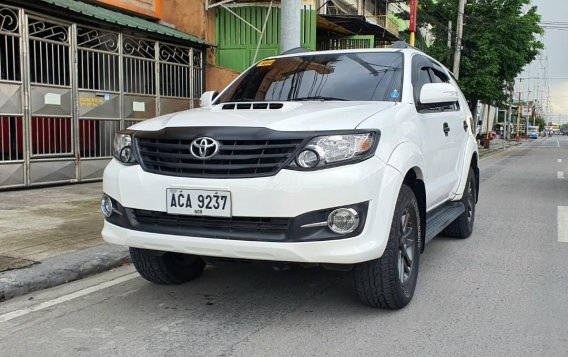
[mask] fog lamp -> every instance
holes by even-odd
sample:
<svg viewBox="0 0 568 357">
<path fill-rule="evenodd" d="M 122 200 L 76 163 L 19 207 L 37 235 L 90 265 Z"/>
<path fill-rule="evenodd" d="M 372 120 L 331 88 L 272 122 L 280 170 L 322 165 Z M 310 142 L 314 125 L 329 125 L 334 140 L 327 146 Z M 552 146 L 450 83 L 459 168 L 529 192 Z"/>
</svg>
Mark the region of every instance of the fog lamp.
<svg viewBox="0 0 568 357">
<path fill-rule="evenodd" d="M 350 208 L 340 208 L 331 212 L 328 218 L 328 227 L 334 232 L 340 234 L 345 234 L 353 232 L 358 227 L 359 223 L 359 215 L 354 209 Z"/>
<path fill-rule="evenodd" d="M 105 194 L 103 194 L 101 202 L 101 210 L 103 214 L 106 218 L 110 218 L 110 217 L 113 213 L 113 204 L 111 198 Z"/>
</svg>

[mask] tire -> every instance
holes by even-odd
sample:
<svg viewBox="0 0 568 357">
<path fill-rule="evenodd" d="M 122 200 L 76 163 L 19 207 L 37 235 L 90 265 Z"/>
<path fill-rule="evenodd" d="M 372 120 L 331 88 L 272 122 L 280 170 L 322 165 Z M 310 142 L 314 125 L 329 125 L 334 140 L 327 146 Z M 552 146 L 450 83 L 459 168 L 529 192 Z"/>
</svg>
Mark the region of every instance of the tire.
<svg viewBox="0 0 568 357">
<path fill-rule="evenodd" d="M 155 251 L 136 248 L 130 248 L 130 254 L 132 262 L 139 274 L 145 279 L 156 284 L 169 285 L 181 284 L 192 280 L 198 277 L 206 265 L 200 257 L 186 254 L 166 252 Z"/>
<path fill-rule="evenodd" d="M 357 264 L 354 269 L 355 286 L 359 297 L 362 302 L 373 307 L 395 310 L 406 306 L 412 299 L 416 285 L 419 266 L 420 249 L 419 242 L 421 235 L 421 220 L 418 203 L 412 190 L 406 185 L 402 185 L 397 201 L 390 230 L 388 242 L 382 257 L 374 260 Z"/>
<path fill-rule="evenodd" d="M 466 185 L 464 189 L 464 193 L 461 201 L 465 207 L 465 212 L 457 218 L 447 227 L 443 230 L 442 235 L 449 237 L 462 239 L 467 238 L 472 234 L 475 218 L 475 210 L 477 193 L 476 192 L 476 180 L 474 172 L 470 167 Z"/>
</svg>

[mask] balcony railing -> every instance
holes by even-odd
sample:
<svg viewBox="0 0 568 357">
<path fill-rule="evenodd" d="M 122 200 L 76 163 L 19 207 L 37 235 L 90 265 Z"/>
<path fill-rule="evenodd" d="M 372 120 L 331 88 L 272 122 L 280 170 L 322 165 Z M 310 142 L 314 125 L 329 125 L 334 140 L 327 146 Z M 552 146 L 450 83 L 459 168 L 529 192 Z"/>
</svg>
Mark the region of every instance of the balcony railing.
<svg viewBox="0 0 568 357">
<path fill-rule="evenodd" d="M 389 15 L 378 15 L 374 16 L 367 16 L 368 19 L 375 22 L 380 26 L 384 28 L 390 33 L 398 37 L 399 33 L 399 27 L 397 23 L 396 23 L 387 16 Z"/>
</svg>

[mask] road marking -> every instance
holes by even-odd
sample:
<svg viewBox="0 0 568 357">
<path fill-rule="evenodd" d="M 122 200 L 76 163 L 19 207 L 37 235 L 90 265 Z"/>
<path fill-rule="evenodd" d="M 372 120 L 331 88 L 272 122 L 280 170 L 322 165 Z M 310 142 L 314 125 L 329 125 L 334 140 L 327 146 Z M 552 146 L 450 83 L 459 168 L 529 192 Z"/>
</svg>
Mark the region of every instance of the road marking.
<svg viewBox="0 0 568 357">
<path fill-rule="evenodd" d="M 558 236 L 558 242 L 563 242 L 568 243 L 568 206 L 558 206 L 557 214 Z"/>
<path fill-rule="evenodd" d="M 140 276 L 138 273 L 132 273 L 121 277 L 95 285 L 55 299 L 43 302 L 31 307 L 10 312 L 0 316 L 0 323 L 9 321 L 15 318 L 23 316 L 33 312 L 39 311 L 50 307 L 56 305 L 75 299 L 106 288 L 122 283 Z"/>
<path fill-rule="evenodd" d="M 557 178 L 560 179 L 564 179 L 564 172 L 562 171 L 558 171 L 557 174 Z"/>
<path fill-rule="evenodd" d="M 562 163 L 562 159 L 557 159 L 557 163 Z"/>
</svg>

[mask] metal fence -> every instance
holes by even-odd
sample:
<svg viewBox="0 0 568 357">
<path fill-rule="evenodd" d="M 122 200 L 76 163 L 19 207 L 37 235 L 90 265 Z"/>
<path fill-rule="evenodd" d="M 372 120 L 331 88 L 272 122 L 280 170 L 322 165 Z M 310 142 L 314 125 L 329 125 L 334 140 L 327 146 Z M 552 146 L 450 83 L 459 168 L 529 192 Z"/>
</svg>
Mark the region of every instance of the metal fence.
<svg viewBox="0 0 568 357">
<path fill-rule="evenodd" d="M 70 22 L 48 17 L 5 5 L 0 5 L 0 189 L 14 187 L 63 182 L 74 182 L 101 179 L 103 170 L 111 157 L 114 133 L 140 121 L 163 114 L 195 107 L 203 90 L 203 55 L 201 50 L 148 39 L 142 35 L 138 36 Z"/>
</svg>

